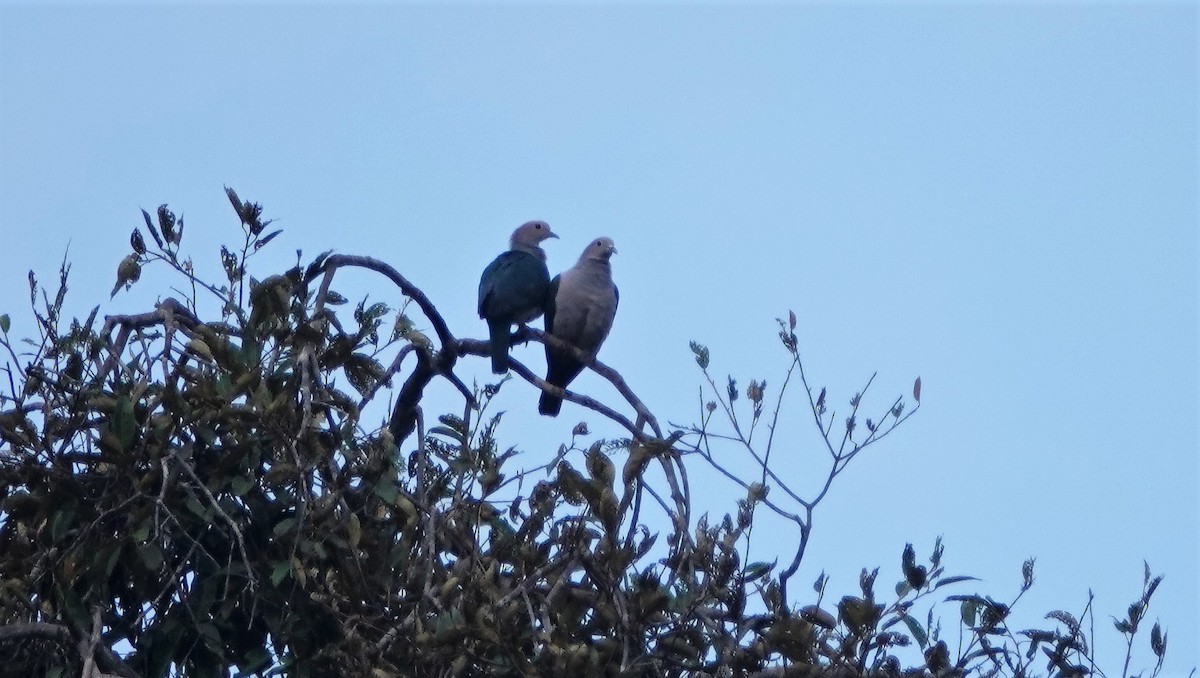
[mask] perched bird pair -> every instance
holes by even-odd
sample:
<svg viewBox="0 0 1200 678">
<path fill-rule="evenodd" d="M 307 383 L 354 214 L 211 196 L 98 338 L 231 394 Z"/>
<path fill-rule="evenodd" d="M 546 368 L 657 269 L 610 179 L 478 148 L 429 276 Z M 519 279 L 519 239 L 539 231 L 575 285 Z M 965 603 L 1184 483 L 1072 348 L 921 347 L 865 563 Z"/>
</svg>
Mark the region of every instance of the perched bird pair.
<svg viewBox="0 0 1200 678">
<path fill-rule="evenodd" d="M 620 295 L 612 279 L 610 258 L 617 251 L 612 240 L 606 237 L 598 238 L 588 244 L 576 265 L 550 280 L 545 255 L 540 245 L 545 239 L 558 237 L 544 221 L 530 221 L 517 228 L 510 240 L 510 249 L 496 258 L 483 272 L 479 286 L 478 314 L 488 322 L 493 373 L 500 374 L 507 372 L 511 325 L 529 323 L 544 313 L 546 332 L 592 356 L 596 354 L 611 329 Z M 583 370 L 583 363 L 565 352 L 546 345 L 547 382 L 564 389 Z M 562 399 L 543 392 L 539 402 L 539 413 L 550 416 L 557 416 Z"/>
</svg>

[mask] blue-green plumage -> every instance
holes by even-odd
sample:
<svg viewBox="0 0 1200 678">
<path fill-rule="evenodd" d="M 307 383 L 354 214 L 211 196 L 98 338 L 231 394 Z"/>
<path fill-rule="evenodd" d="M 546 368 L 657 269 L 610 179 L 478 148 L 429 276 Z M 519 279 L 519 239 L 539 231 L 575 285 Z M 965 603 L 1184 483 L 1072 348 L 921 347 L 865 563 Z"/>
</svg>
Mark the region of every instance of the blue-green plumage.
<svg viewBox="0 0 1200 678">
<path fill-rule="evenodd" d="M 488 323 L 492 371 L 498 375 L 508 371 L 508 355 L 512 325 L 527 323 L 542 315 L 546 304 L 550 280 L 544 253 L 538 245 L 544 239 L 556 236 L 544 222 L 534 221 L 522 225 L 512 236 L 510 250 L 500 255 L 487 266 L 481 275 L 478 298 L 478 314 Z"/>
</svg>

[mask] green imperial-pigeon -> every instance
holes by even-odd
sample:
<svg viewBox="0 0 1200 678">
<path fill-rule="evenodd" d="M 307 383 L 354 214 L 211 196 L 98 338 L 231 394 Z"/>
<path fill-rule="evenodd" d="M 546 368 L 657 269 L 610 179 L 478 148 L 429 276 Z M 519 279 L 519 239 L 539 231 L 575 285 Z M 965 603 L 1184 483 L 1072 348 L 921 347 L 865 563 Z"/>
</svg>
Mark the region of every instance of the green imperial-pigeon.
<svg viewBox="0 0 1200 678">
<path fill-rule="evenodd" d="M 493 374 L 505 374 L 508 370 L 508 356 L 511 325 L 527 323 L 542 315 L 549 298 L 549 275 L 546 263 L 546 256 L 539 244 L 547 238 L 557 238 L 547 223 L 540 221 L 529 221 L 515 230 L 510 239 L 510 250 L 500 255 L 485 268 L 480 279 L 478 297 L 478 314 L 488 323 Z"/>
<path fill-rule="evenodd" d="M 617 251 L 611 238 L 602 237 L 590 242 L 575 266 L 555 277 L 550 284 L 551 303 L 547 306 L 545 314 L 545 331 L 580 349 L 588 356 L 594 357 L 608 335 L 613 323 L 619 300 L 619 292 L 612 279 L 610 258 Z M 547 369 L 546 382 L 565 389 L 585 366 L 574 357 L 546 345 Z M 543 392 L 539 402 L 539 413 L 554 417 L 560 412 L 562 399 Z"/>
</svg>

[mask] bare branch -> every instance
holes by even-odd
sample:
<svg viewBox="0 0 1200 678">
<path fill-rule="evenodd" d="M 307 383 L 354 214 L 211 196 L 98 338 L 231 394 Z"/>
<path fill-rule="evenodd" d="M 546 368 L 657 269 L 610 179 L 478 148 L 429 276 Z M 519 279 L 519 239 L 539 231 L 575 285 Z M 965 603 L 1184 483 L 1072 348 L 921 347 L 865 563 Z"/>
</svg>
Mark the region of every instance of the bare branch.
<svg viewBox="0 0 1200 678">
<path fill-rule="evenodd" d="M 363 256 L 334 254 L 326 258 L 322 266 L 311 275 L 315 276 L 319 274 L 329 272 L 339 267 L 355 267 L 368 269 L 385 276 L 400 288 L 401 292 L 415 302 L 432 324 L 441 344 L 443 351 L 455 345 L 455 339 L 440 313 L 422 290 L 417 287 L 390 265 L 371 257 Z"/>
</svg>

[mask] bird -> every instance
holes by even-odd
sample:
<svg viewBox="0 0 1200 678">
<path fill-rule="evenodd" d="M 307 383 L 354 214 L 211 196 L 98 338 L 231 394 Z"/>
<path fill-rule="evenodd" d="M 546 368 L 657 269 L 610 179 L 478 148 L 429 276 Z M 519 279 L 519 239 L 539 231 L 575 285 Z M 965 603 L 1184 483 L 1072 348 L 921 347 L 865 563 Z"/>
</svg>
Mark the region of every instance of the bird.
<svg viewBox="0 0 1200 678">
<path fill-rule="evenodd" d="M 559 238 L 546 222 L 534 220 L 524 223 L 514 231 L 510 239 L 510 249 L 496 257 L 484 270 L 481 276 L 478 293 L 478 315 L 487 322 L 489 330 L 491 365 L 493 374 L 507 374 L 511 325 L 529 323 L 542 315 L 548 302 L 550 278 L 545 253 L 539 245 L 547 238 Z"/>
<path fill-rule="evenodd" d="M 581 350 L 593 359 L 611 330 L 619 301 L 619 291 L 612 279 L 611 258 L 617 251 L 611 238 L 601 237 L 590 242 L 575 265 L 554 278 L 550 285 L 551 301 L 545 312 L 545 332 Z M 572 356 L 547 344 L 545 348 L 547 363 L 546 382 L 563 389 L 583 370 L 584 364 Z M 561 408 L 562 398 L 543 392 L 539 401 L 539 414 L 556 417 Z"/>
</svg>

